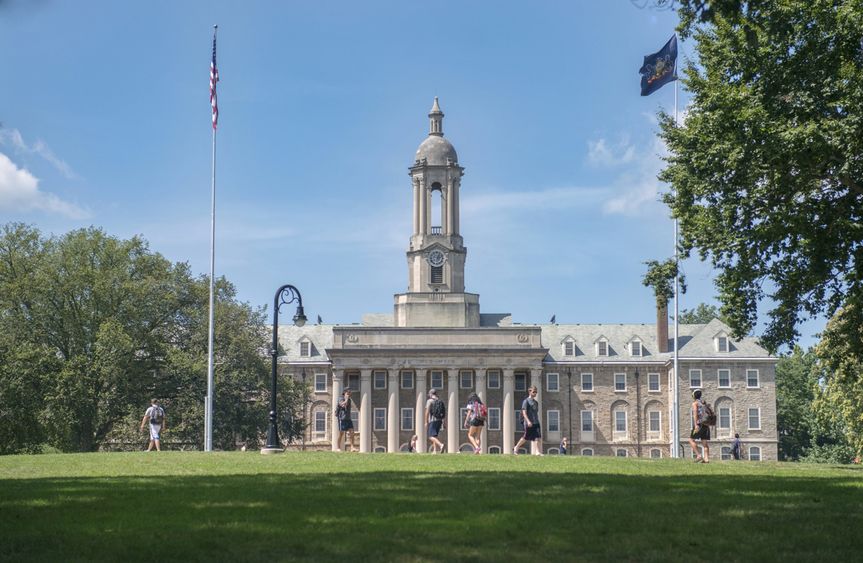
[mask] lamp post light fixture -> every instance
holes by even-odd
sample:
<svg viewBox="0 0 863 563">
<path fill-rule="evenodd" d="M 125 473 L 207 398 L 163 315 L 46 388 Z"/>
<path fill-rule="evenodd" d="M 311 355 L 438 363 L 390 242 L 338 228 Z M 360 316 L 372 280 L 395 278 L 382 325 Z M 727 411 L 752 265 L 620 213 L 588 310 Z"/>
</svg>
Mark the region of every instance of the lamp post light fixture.
<svg viewBox="0 0 863 563">
<path fill-rule="evenodd" d="M 269 420 L 269 427 L 266 446 L 261 450 L 261 454 L 272 454 L 284 451 L 280 443 L 277 426 L 277 413 L 276 406 L 277 384 L 278 333 L 278 314 L 281 306 L 297 302 L 297 308 L 293 320 L 294 324 L 299 327 L 303 326 L 307 319 L 304 313 L 301 295 L 298 289 L 289 283 L 280 287 L 275 294 L 273 306 L 273 325 L 271 389 Z"/>
</svg>

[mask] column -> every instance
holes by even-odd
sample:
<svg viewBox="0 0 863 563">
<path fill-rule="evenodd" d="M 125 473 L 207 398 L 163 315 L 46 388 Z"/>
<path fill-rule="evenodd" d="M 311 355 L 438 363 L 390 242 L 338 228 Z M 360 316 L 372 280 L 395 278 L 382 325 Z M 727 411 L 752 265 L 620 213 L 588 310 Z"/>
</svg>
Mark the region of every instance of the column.
<svg viewBox="0 0 863 563">
<path fill-rule="evenodd" d="M 445 193 L 447 194 L 446 209 L 446 233 L 449 237 L 454 234 L 454 207 L 455 195 L 453 187 L 453 182 L 449 182 Z"/>
<path fill-rule="evenodd" d="M 419 180 L 415 178 L 412 179 L 413 191 L 413 233 L 418 235 L 419 231 L 420 216 L 419 203 L 419 196 L 420 192 L 419 185 Z"/>
<path fill-rule="evenodd" d="M 503 405 L 501 414 L 503 438 L 503 449 L 502 453 L 507 455 L 511 454 L 515 444 L 514 439 L 515 426 L 514 409 L 514 369 L 503 369 Z"/>
<path fill-rule="evenodd" d="M 428 199 L 426 193 L 424 180 L 420 178 L 419 183 L 418 195 L 419 211 L 419 233 L 423 234 L 427 234 L 427 203 Z"/>
<path fill-rule="evenodd" d="M 458 370 L 450 369 L 448 372 L 448 383 L 447 390 L 448 394 L 447 413 L 447 453 L 457 453 L 459 449 L 459 432 L 462 425 L 462 420 L 460 420 L 460 407 L 458 397 Z"/>
<path fill-rule="evenodd" d="M 475 385 L 476 393 L 484 403 L 487 403 L 486 382 L 486 368 L 477 368 L 475 372 Z M 481 453 L 484 454 L 488 452 L 488 443 L 487 445 L 488 435 L 487 423 L 482 427 L 481 436 Z"/>
<path fill-rule="evenodd" d="M 425 410 L 425 406 L 427 398 L 426 381 L 427 373 L 427 369 L 417 369 L 415 372 L 415 388 L 416 392 L 415 409 L 415 433 L 418 437 L 417 446 L 417 453 L 425 453 L 427 450 L 427 436 Z"/>
<path fill-rule="evenodd" d="M 453 187 L 452 194 L 453 202 L 452 231 L 454 235 L 458 235 L 460 228 L 459 226 L 460 220 L 459 197 L 460 181 L 457 177 L 453 182 Z"/>
<path fill-rule="evenodd" d="M 339 428 L 339 422 L 335 415 L 337 405 L 342 396 L 343 386 L 344 370 L 340 369 L 333 369 L 332 382 L 332 394 L 331 417 L 331 443 L 332 451 L 341 451 L 338 446 Z"/>
<path fill-rule="evenodd" d="M 372 440 L 372 418 L 371 395 L 372 391 L 371 374 L 371 369 L 361 369 L 361 385 L 360 412 L 359 416 L 360 448 L 360 453 L 370 453 Z"/>
<path fill-rule="evenodd" d="M 387 422 L 387 449 L 388 453 L 397 453 L 399 450 L 399 418 L 399 392 L 398 369 L 388 369 L 388 399 Z"/>
<path fill-rule="evenodd" d="M 537 390 L 538 414 L 540 420 L 542 435 L 543 437 L 538 441 L 531 441 L 531 454 L 542 453 L 542 445 L 545 441 L 547 430 L 546 420 L 542 406 L 542 368 L 532 368 L 530 378 L 530 386 L 536 386 Z"/>
</svg>

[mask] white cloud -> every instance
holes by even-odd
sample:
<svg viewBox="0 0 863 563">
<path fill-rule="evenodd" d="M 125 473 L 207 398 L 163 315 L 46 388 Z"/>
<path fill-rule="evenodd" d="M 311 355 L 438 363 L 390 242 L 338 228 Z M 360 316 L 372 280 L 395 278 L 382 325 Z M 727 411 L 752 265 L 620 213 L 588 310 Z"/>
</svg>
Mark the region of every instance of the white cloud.
<svg viewBox="0 0 863 563">
<path fill-rule="evenodd" d="M 632 158 L 630 163 L 620 175 L 612 181 L 612 185 L 606 193 L 615 194 L 603 203 L 602 208 L 603 213 L 610 215 L 620 214 L 629 216 L 642 215 L 662 204 L 658 200 L 663 185 L 657 177 L 664 164 L 662 157 L 668 153 L 664 142 L 658 137 L 654 137 L 651 143 L 643 149 L 637 150 L 633 146 Z"/>
<path fill-rule="evenodd" d="M 26 169 L 20 168 L 5 155 L 0 152 L 0 209 L 15 212 L 41 211 L 49 213 L 60 214 L 75 219 L 83 219 L 89 215 L 85 210 L 71 203 L 64 201 L 55 195 L 38 190 L 39 180 Z"/>
<path fill-rule="evenodd" d="M 586 205 L 592 202 L 596 202 L 602 195 L 602 189 L 590 187 L 561 187 L 534 191 L 510 192 L 499 192 L 470 196 L 462 199 L 460 209 L 463 214 L 473 216 L 485 214 L 491 210 L 528 209 L 536 210 L 569 208 Z"/>
<path fill-rule="evenodd" d="M 596 141 L 588 141 L 588 151 L 587 158 L 590 165 L 601 167 L 614 167 L 630 163 L 636 158 L 636 150 L 630 143 L 628 138 L 624 138 L 619 142 L 614 145 L 610 145 L 606 139 L 601 138 Z"/>
<path fill-rule="evenodd" d="M 0 143 L 11 146 L 18 152 L 38 155 L 49 163 L 63 175 L 66 179 L 74 179 L 78 177 L 67 163 L 56 155 L 45 142 L 40 139 L 31 145 L 27 145 L 18 129 L 0 129 Z"/>
</svg>

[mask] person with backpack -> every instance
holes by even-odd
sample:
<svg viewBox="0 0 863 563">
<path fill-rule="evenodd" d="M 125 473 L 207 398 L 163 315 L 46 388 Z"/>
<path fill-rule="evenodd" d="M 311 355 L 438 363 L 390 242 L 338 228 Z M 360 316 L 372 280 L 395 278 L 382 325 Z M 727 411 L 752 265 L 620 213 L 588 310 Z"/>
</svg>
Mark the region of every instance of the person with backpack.
<svg viewBox="0 0 863 563">
<path fill-rule="evenodd" d="M 735 437 L 733 441 L 731 450 L 732 456 L 734 460 L 741 460 L 741 454 L 742 446 L 741 441 L 739 437 L 739 433 L 735 433 Z"/>
<path fill-rule="evenodd" d="M 167 429 L 165 412 L 159 404 L 157 399 L 153 398 L 151 401 L 151 406 L 147 409 L 141 423 L 140 428 L 142 432 L 149 421 L 150 440 L 147 451 L 152 451 L 155 446 L 156 451 L 161 451 L 160 444 L 160 433 Z"/>
<path fill-rule="evenodd" d="M 464 423 L 464 427 L 468 429 L 468 439 L 474 448 L 474 454 L 481 454 L 481 433 L 486 421 L 488 412 L 486 406 L 475 392 L 470 394 L 466 407 L 466 414 Z"/>
<path fill-rule="evenodd" d="M 523 421 L 524 429 L 524 433 L 516 445 L 513 450 L 513 455 L 519 455 L 518 451 L 526 442 L 530 442 L 541 439 L 541 428 L 539 414 L 539 404 L 536 398 L 538 394 L 538 390 L 536 386 L 531 386 L 528 390 L 528 396 L 523 402 L 521 408 L 521 414 Z M 540 446 L 533 455 L 543 455 Z"/>
<path fill-rule="evenodd" d="M 696 389 L 692 394 L 694 400 L 691 406 L 692 425 L 692 429 L 689 441 L 691 447 L 696 456 L 695 463 L 709 463 L 709 452 L 710 426 L 715 423 L 715 415 L 712 409 L 702 398 L 702 390 Z M 703 452 L 703 454 L 699 454 L 698 447 L 695 440 L 700 440 Z"/>
<path fill-rule="evenodd" d="M 351 452 L 355 452 L 353 437 L 354 432 L 354 428 L 351 416 L 351 409 L 352 403 L 351 398 L 351 389 L 345 389 L 342 398 L 338 403 L 336 409 L 336 417 L 339 423 L 338 451 L 343 451 L 345 434 L 347 433 Z"/>
<path fill-rule="evenodd" d="M 428 391 L 428 398 L 425 410 L 428 430 L 427 431 L 428 438 L 431 444 L 431 453 L 443 453 L 443 444 L 438 437 L 445 425 L 446 407 L 443 401 L 438 397 L 437 390 L 433 388 Z"/>
</svg>

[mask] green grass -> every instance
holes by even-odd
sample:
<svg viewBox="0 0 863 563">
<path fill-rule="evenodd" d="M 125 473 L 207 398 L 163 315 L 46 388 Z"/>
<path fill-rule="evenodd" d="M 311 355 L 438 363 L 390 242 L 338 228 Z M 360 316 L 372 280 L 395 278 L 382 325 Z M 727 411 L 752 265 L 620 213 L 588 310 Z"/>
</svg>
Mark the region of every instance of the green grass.
<svg viewBox="0 0 863 563">
<path fill-rule="evenodd" d="M 143 452 L 0 457 L 0 561 L 149 560 L 420 561 L 667 560 L 808 560 L 831 561 L 860 560 L 863 549 L 863 472 L 860 468 L 769 463 L 713 463 L 707 466 L 679 460 L 643 460 L 610 458 L 442 455 L 376 455 L 311 453 L 262 456 L 258 453 Z"/>
</svg>

